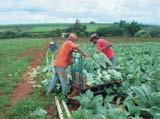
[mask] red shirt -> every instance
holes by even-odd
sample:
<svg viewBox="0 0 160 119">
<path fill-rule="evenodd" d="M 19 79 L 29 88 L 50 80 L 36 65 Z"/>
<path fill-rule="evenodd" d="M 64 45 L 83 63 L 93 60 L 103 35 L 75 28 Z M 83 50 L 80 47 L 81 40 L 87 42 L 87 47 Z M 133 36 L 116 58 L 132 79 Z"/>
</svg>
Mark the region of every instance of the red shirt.
<svg viewBox="0 0 160 119">
<path fill-rule="evenodd" d="M 72 58 L 71 60 L 72 54 L 72 52 L 77 46 L 75 43 L 69 40 L 68 40 L 64 42 L 61 47 L 60 50 L 59 50 L 54 63 L 54 66 L 65 67 L 65 68 L 72 63 Z"/>
<path fill-rule="evenodd" d="M 115 53 L 112 48 L 113 47 L 104 48 L 107 46 L 112 43 L 110 43 L 110 42 L 104 39 L 100 38 L 97 43 L 97 48 L 100 49 L 101 49 L 104 54 L 110 59 L 113 59 L 111 58 L 115 57 Z M 102 49 L 103 49 L 104 50 L 102 50 Z"/>
</svg>

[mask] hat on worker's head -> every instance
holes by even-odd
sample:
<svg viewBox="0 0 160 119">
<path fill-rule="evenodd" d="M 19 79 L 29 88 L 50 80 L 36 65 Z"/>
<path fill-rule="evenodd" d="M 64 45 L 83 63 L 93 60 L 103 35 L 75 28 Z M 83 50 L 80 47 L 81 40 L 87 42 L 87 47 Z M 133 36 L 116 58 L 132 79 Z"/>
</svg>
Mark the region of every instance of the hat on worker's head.
<svg viewBox="0 0 160 119">
<path fill-rule="evenodd" d="M 99 39 L 99 36 L 95 33 L 90 36 L 90 41 L 92 41 L 94 39 Z"/>
</svg>

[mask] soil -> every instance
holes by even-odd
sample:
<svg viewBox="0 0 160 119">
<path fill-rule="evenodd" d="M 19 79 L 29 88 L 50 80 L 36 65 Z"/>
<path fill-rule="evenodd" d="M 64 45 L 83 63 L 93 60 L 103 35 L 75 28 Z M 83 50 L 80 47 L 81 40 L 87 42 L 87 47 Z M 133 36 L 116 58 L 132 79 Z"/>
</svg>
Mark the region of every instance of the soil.
<svg viewBox="0 0 160 119">
<path fill-rule="evenodd" d="M 49 107 L 46 109 L 50 116 L 50 119 L 54 119 L 54 118 L 55 114 L 54 116 L 56 109 L 55 111 L 56 107 Z"/>
<path fill-rule="evenodd" d="M 34 68 L 35 68 L 39 65 L 40 65 L 45 55 L 45 53 L 44 49 L 42 49 L 39 51 L 38 52 L 34 61 L 32 62 L 31 63 L 31 67 Z"/>
<path fill-rule="evenodd" d="M 27 97 L 31 94 L 33 89 L 32 84 L 29 83 L 28 80 L 31 75 L 32 71 L 39 65 L 41 64 L 43 57 L 44 59 L 45 53 L 45 48 L 40 49 L 39 51 L 35 52 L 35 50 L 36 49 L 32 48 L 22 54 L 21 57 L 24 56 L 28 55 L 35 54 L 36 56 L 35 60 L 30 63 L 30 67 L 29 65 L 27 72 L 26 70 L 26 73 L 24 73 L 21 79 L 21 82 L 20 83 L 13 92 L 11 99 L 12 104 L 14 105 L 19 101 Z"/>
<path fill-rule="evenodd" d="M 28 97 L 32 94 L 33 88 L 32 84 L 29 83 L 29 79 L 33 71 L 41 64 L 46 52 L 45 51 L 46 48 L 44 48 L 38 51 L 35 50 L 37 49 L 32 48 L 27 51 L 21 54 L 19 58 L 21 58 L 31 55 L 35 54 L 34 55 L 36 56 L 34 60 L 35 61 L 30 62 L 30 65 L 27 70 L 26 73 L 24 73 L 21 79 L 21 81 L 19 85 L 17 87 L 13 92 L 11 99 L 12 105 L 15 106 L 17 102 Z M 50 106 L 46 108 L 46 110 L 50 116 L 51 119 L 55 119 L 53 118 L 57 117 L 57 112 L 56 107 L 54 107 Z M 43 96 L 44 96 L 43 92 L 42 95 Z M 73 108 L 72 110 L 74 110 Z"/>
<path fill-rule="evenodd" d="M 72 112 L 78 110 L 78 109 L 80 106 L 80 102 L 77 100 L 70 98 L 68 101 L 67 105 L 70 112 Z"/>
</svg>

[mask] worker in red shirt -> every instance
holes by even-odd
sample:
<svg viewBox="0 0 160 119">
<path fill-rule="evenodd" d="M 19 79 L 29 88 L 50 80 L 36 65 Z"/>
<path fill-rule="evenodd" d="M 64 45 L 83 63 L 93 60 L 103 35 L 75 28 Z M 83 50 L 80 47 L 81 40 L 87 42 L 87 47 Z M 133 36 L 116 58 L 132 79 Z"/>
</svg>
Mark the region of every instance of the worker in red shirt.
<svg viewBox="0 0 160 119">
<path fill-rule="evenodd" d="M 96 48 L 97 46 L 96 50 L 97 54 L 99 52 L 105 53 L 103 54 L 111 61 L 113 68 L 115 68 L 117 64 L 116 57 L 116 55 L 112 47 L 112 43 L 111 42 L 106 40 L 106 39 L 100 37 L 96 34 L 92 34 L 90 38 L 90 41 L 95 44 L 96 44 Z"/>
<path fill-rule="evenodd" d="M 61 83 L 62 89 L 63 94 L 66 95 L 68 94 L 68 81 L 66 73 L 66 68 L 70 65 L 72 64 L 72 53 L 74 50 L 78 50 L 78 51 L 83 54 L 82 55 L 86 57 L 88 55 L 86 54 L 80 50 L 79 46 L 75 43 L 78 39 L 77 35 L 73 33 L 71 33 L 66 41 L 64 42 L 59 50 L 54 62 L 53 63 L 53 74 L 52 79 L 51 81 L 47 92 L 47 96 L 54 90 L 57 80 L 59 79 Z"/>
</svg>

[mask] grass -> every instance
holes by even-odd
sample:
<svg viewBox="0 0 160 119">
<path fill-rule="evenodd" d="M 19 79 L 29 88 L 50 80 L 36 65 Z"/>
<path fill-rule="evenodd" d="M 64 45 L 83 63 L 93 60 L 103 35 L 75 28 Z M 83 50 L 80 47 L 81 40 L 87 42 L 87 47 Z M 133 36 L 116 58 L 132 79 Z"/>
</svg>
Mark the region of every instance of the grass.
<svg viewBox="0 0 160 119">
<path fill-rule="evenodd" d="M 4 109 L 6 111 L 9 106 L 10 108 L 10 98 L 12 93 L 15 88 L 19 83 L 23 73 L 25 72 L 29 64 L 29 62 L 33 60 L 35 56 L 33 55 L 35 54 L 31 54 L 27 56 L 20 57 L 22 53 L 26 51 L 26 50 L 34 47 L 34 48 L 38 50 L 39 49 L 47 42 L 45 40 L 29 39 L 31 40 L 25 39 L 18 39 L 12 40 L 14 39 L 9 39 L 7 40 L 1 40 L 0 43 L 0 72 L 0 96 L 1 94 L 0 103 L 0 118 L 7 117 L 8 115 L 8 113 L 4 113 Z"/>
<path fill-rule="evenodd" d="M 102 24 L 98 23 L 100 24 L 87 24 L 87 29 L 85 29 L 89 32 L 94 32 L 98 29 L 96 28 L 103 27 L 107 27 L 111 25 L 112 24 L 100 23 Z"/>
<path fill-rule="evenodd" d="M 35 90 L 33 95 L 31 95 L 33 96 L 24 100 L 22 100 L 16 104 L 18 105 L 14 106 L 16 107 L 12 109 L 9 116 L 9 119 L 18 119 L 16 118 L 23 119 L 40 119 L 38 118 L 43 119 L 50 119 L 50 116 L 48 115 L 44 117 L 35 116 L 29 115 L 38 108 L 40 107 L 44 109 L 48 109 L 45 107 L 48 107 L 52 105 L 52 109 L 55 105 L 54 100 L 52 97 L 48 98 L 47 98 L 43 96 L 41 96 L 41 90 Z"/>
<path fill-rule="evenodd" d="M 38 26 L 38 25 L 33 27 L 26 32 L 43 32 L 52 31 L 58 29 L 65 29 L 71 26 L 71 24 L 52 24 L 50 25 L 42 25 Z"/>
<path fill-rule="evenodd" d="M 65 29 L 73 25 L 70 23 L 65 23 L 59 24 L 61 23 L 57 24 L 59 23 L 54 23 L 52 24 L 36 24 L 20 25 L 6 25 L 0 26 L 0 32 L 11 30 L 9 31 L 15 31 L 20 30 L 24 32 L 45 32 L 52 31 L 58 29 Z M 87 26 L 87 31 L 91 32 L 95 32 L 98 27 L 103 27 L 108 26 L 111 24 L 103 23 L 90 24 L 82 23 Z"/>
</svg>

